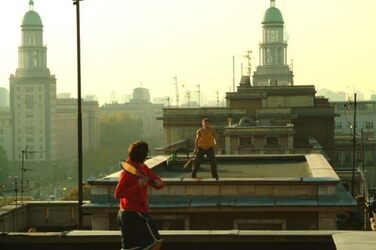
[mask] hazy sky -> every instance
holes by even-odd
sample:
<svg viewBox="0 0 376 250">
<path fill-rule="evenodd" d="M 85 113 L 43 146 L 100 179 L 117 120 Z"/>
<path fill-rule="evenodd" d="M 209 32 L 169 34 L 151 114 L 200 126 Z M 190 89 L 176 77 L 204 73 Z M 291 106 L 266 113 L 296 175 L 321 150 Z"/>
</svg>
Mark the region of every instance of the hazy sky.
<svg viewBox="0 0 376 250">
<path fill-rule="evenodd" d="M 101 104 L 109 100 L 112 91 L 116 91 L 117 97 L 131 94 L 134 87 L 142 86 L 150 89 L 152 97 L 170 96 L 175 103 L 175 87 L 173 83 L 173 76 L 178 76 L 181 101 L 185 102 L 187 89 L 191 91 L 191 101 L 196 98 L 197 85 L 201 84 L 201 94 L 209 99 L 215 99 L 215 92 L 219 91 L 221 99 L 232 85 L 232 56 L 236 56 L 236 83 L 240 77 L 240 63 L 246 61 L 241 57 L 248 49 L 253 51 L 253 67 L 258 64 L 258 45 L 261 40 L 261 23 L 265 11 L 270 5 L 270 0 L 83 0 L 81 4 L 82 72 L 82 87 L 83 95 L 92 94 L 97 95 Z M 285 23 L 285 31 L 288 35 L 288 60 L 293 59 L 294 65 L 295 85 L 315 84 L 317 88 L 329 88 L 352 93 L 353 89 L 371 93 L 376 83 L 375 65 L 376 53 L 376 29 L 375 0 L 276 0 L 276 6 L 281 10 Z M 75 8 L 71 0 L 34 0 L 35 10 L 40 14 L 44 27 L 44 41 L 48 49 L 48 66 L 52 74 L 56 75 L 58 93 L 69 92 L 76 97 L 76 41 Z M 1 32 L 0 55 L 0 87 L 9 87 L 9 75 L 14 74 L 18 61 L 18 49 L 21 39 L 20 25 L 27 9 L 29 0 L 10 0 L 1 2 L 0 28 Z"/>
</svg>

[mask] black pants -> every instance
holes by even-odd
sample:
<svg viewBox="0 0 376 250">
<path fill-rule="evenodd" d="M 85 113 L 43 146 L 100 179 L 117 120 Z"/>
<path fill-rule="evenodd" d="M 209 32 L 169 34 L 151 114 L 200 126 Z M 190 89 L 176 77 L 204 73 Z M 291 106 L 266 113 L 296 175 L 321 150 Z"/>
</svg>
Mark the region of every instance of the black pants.
<svg viewBox="0 0 376 250">
<path fill-rule="evenodd" d="M 161 238 L 156 227 L 154 223 L 151 219 L 148 214 L 137 212 L 119 210 L 117 219 L 119 224 L 121 228 L 121 236 L 122 250 L 131 249 L 148 249 L 154 244 L 158 241 L 161 241 Z"/>
<path fill-rule="evenodd" d="M 218 178 L 217 168 L 217 164 L 213 148 L 210 148 L 206 150 L 201 148 L 198 148 L 198 152 L 196 153 L 196 157 L 194 162 L 192 171 L 191 176 L 194 178 L 196 178 L 197 174 L 198 169 L 199 170 L 201 162 L 202 162 L 204 154 L 205 155 L 206 155 L 210 162 L 212 179 L 213 178 Z"/>
</svg>

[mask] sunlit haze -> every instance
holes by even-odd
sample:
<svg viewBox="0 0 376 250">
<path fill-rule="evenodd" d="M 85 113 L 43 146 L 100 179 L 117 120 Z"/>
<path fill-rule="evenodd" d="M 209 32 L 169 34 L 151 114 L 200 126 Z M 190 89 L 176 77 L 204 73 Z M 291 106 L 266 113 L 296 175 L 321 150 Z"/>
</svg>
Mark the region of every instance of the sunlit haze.
<svg viewBox="0 0 376 250">
<path fill-rule="evenodd" d="M 152 97 L 170 96 L 174 102 L 175 95 L 174 76 L 178 78 L 180 94 L 183 102 L 187 91 L 195 92 L 200 83 L 202 96 L 212 100 L 218 90 L 221 100 L 230 89 L 233 80 L 232 57 L 235 56 L 236 66 L 236 84 L 240 78 L 240 63 L 246 63 L 244 56 L 246 50 L 252 50 L 252 61 L 253 71 L 258 63 L 258 46 L 261 39 L 261 24 L 265 10 L 270 6 L 270 0 L 189 0 L 83 0 L 81 4 L 82 84 L 83 95 L 97 95 L 100 103 L 110 102 L 111 91 L 115 91 L 118 99 L 125 95 L 131 94 L 133 89 L 141 85 L 149 89 Z M 289 64 L 293 58 L 294 85 L 314 85 L 318 88 L 326 88 L 346 92 L 361 91 L 367 95 L 371 94 L 376 82 L 374 70 L 376 54 L 376 30 L 373 26 L 376 22 L 376 0 L 276 0 L 276 7 L 280 9 L 284 18 L 288 44 L 287 56 Z M 69 92 L 76 97 L 76 30 L 75 7 L 70 0 L 34 0 L 35 5 L 34 9 L 41 16 L 44 27 L 44 42 L 47 46 L 48 68 L 57 77 L 57 93 Z M 15 72 L 18 64 L 18 47 L 21 41 L 21 24 L 24 13 L 29 10 L 28 0 L 1 1 L 0 27 L 2 32 L 0 50 L 0 87 L 9 88 L 9 76 Z"/>
</svg>

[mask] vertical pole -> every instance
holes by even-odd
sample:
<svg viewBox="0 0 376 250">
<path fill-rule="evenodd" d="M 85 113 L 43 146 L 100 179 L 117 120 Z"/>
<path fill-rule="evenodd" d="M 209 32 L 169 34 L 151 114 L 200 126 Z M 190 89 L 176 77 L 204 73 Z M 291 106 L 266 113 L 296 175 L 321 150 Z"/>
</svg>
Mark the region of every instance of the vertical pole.
<svg viewBox="0 0 376 250">
<path fill-rule="evenodd" d="M 15 194 L 15 202 L 17 208 L 18 202 L 18 181 L 16 176 L 14 180 L 15 190 L 14 188 Z"/>
<path fill-rule="evenodd" d="M 21 153 L 21 180 L 20 197 L 20 202 L 22 206 L 23 203 L 23 199 L 24 183 L 23 179 L 24 173 L 24 164 L 25 150 L 22 150 Z"/>
<path fill-rule="evenodd" d="M 354 108 L 353 125 L 353 149 L 352 174 L 352 196 L 355 197 L 355 166 L 356 148 L 356 119 L 357 103 L 356 98 L 357 96 L 355 92 L 354 94 Z"/>
<path fill-rule="evenodd" d="M 83 164 L 82 141 L 82 118 L 81 95 L 81 62 L 80 31 L 80 0 L 74 0 L 74 5 L 76 5 L 76 14 L 77 36 L 77 96 L 78 94 L 77 101 L 78 108 L 77 111 L 77 121 L 78 153 L 78 184 L 77 182 L 78 188 L 78 229 L 82 229 L 82 214 L 83 194 L 82 185 L 83 173 L 82 175 L 83 169 Z"/>
<path fill-rule="evenodd" d="M 362 171 L 364 174 L 365 168 L 365 157 L 364 142 L 364 132 L 362 127 L 361 132 L 361 145 L 362 161 Z"/>
</svg>

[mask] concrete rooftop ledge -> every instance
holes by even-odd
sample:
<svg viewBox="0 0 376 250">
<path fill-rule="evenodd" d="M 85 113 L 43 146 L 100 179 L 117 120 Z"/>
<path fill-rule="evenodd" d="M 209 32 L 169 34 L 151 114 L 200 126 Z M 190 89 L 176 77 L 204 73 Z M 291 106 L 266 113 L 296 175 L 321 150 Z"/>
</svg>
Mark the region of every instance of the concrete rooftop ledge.
<svg viewBox="0 0 376 250">
<path fill-rule="evenodd" d="M 346 231 L 269 231 L 227 230 L 170 230 L 172 231 L 161 230 L 160 232 L 164 240 L 164 249 L 193 249 L 249 249 L 252 245 L 258 249 L 330 249 L 345 250 L 349 249 L 366 250 L 376 249 L 376 232 Z M 119 240 L 120 236 L 120 231 L 78 231 L 74 231 L 39 233 L 7 233 L 5 232 L 0 234 L 0 245 L 5 247 L 6 250 L 19 249 L 67 249 L 69 246 L 69 250 L 80 249 L 106 249 L 119 249 L 120 244 Z"/>
</svg>

